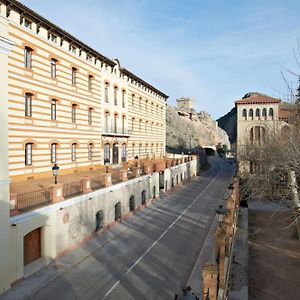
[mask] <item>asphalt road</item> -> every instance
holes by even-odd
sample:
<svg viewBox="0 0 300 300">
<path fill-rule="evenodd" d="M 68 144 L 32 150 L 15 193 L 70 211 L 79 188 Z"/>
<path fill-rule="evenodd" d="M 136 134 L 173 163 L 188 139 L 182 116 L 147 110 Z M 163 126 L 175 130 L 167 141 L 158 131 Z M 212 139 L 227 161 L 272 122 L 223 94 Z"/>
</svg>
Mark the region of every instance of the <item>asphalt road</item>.
<svg viewBox="0 0 300 300">
<path fill-rule="evenodd" d="M 27 299 L 120 299 L 124 300 L 131 299 L 174 299 L 174 294 L 181 292 L 181 287 L 185 286 L 208 233 L 211 224 L 215 215 L 215 210 L 222 199 L 233 174 L 232 166 L 221 159 L 213 157 L 211 161 L 212 167 L 185 186 L 179 189 L 168 198 L 158 201 L 132 217 L 113 228 L 119 233 L 112 236 L 104 246 L 99 248 L 77 264 L 68 267 L 58 276 Z M 108 232 L 103 235 L 112 234 Z"/>
</svg>

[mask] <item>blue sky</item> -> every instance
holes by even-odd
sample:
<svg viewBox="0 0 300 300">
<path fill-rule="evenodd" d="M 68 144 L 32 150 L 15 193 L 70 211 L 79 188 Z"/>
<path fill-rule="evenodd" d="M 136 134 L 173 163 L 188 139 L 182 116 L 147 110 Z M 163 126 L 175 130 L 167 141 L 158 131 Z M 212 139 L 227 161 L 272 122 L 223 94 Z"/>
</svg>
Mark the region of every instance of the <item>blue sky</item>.
<svg viewBox="0 0 300 300">
<path fill-rule="evenodd" d="M 128 69 L 170 96 L 168 103 L 174 106 L 176 97 L 189 96 L 196 98 L 195 109 L 208 111 L 213 117 L 218 118 L 227 112 L 234 106 L 233 102 L 249 91 L 257 91 L 279 97 L 285 97 L 288 91 L 279 72 L 286 67 L 300 74 L 292 50 L 297 48 L 297 40 L 300 36 L 300 1 L 258 0 L 205 0 L 87 0 L 83 1 L 69 0 L 23 0 L 21 2 L 83 41 L 109 58 L 118 58 L 122 66 Z M 287 74 L 288 79 L 297 84 L 297 78 Z"/>
</svg>

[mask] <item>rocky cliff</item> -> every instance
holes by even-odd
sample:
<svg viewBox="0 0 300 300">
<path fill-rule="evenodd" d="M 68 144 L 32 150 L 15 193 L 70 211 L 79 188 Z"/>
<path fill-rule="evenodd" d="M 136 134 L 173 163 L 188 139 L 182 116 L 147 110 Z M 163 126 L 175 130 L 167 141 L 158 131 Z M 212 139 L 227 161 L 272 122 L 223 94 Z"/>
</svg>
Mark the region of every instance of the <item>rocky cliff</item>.
<svg viewBox="0 0 300 300">
<path fill-rule="evenodd" d="M 208 113 L 203 111 L 197 112 L 193 109 L 184 109 L 178 110 L 174 107 L 168 106 L 166 113 L 166 131 L 167 149 L 177 149 L 180 151 L 198 148 L 202 146 L 208 146 L 221 144 L 222 145 L 230 146 L 229 138 L 226 132 L 218 126 L 216 121 L 214 121 Z"/>
<path fill-rule="evenodd" d="M 237 133 L 237 112 L 236 108 L 232 108 L 230 112 L 218 119 L 217 121 L 220 127 L 226 131 L 229 137 L 229 139 L 232 144 L 236 143 Z"/>
</svg>

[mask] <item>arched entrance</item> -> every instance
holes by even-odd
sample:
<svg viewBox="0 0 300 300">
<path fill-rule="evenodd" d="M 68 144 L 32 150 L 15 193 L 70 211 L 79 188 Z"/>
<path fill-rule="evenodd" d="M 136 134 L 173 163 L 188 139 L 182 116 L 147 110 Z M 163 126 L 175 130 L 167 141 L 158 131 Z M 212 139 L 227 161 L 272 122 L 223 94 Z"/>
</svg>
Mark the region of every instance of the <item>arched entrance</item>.
<svg viewBox="0 0 300 300">
<path fill-rule="evenodd" d="M 32 231 L 23 237 L 23 242 L 24 266 L 25 266 L 38 259 L 41 258 L 41 228 L 37 228 Z"/>
<path fill-rule="evenodd" d="M 144 191 L 146 190 L 142 191 L 141 196 L 141 203 L 143 206 L 146 202 L 146 191 Z"/>
<path fill-rule="evenodd" d="M 135 209 L 135 197 L 133 196 L 131 196 L 129 202 L 129 207 L 130 211 L 134 211 Z"/>
<path fill-rule="evenodd" d="M 118 164 L 119 162 L 119 154 L 118 147 L 119 145 L 115 143 L 114 145 L 113 143 L 113 164 Z"/>
<path fill-rule="evenodd" d="M 95 216 L 96 216 L 96 226 L 95 231 L 97 231 L 103 228 L 104 222 L 104 220 L 103 211 L 101 210 L 97 212 Z"/>
<path fill-rule="evenodd" d="M 122 203 L 118 202 L 115 204 L 115 221 L 119 220 L 120 218 L 121 220 L 121 204 Z"/>
</svg>

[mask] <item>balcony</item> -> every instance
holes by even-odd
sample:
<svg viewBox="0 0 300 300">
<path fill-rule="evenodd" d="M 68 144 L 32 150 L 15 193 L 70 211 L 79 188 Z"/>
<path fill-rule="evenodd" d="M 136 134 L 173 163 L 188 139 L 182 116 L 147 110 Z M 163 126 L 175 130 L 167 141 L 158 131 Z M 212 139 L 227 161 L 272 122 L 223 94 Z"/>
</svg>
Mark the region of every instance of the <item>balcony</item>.
<svg viewBox="0 0 300 300">
<path fill-rule="evenodd" d="M 102 134 L 102 135 L 115 136 L 122 136 L 127 137 L 132 134 L 131 130 L 129 130 L 126 128 L 116 127 L 112 126 L 108 126 L 108 127 L 103 129 Z"/>
</svg>

